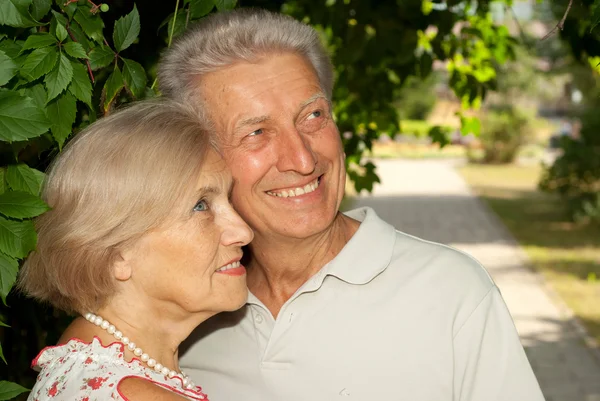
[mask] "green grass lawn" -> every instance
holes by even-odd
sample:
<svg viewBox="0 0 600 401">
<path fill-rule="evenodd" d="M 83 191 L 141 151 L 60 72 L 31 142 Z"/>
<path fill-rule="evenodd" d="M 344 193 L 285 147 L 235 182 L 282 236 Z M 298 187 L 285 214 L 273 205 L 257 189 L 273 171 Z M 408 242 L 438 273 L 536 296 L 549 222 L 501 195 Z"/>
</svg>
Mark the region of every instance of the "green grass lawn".
<svg viewBox="0 0 600 401">
<path fill-rule="evenodd" d="M 465 157 L 466 153 L 465 147 L 456 145 L 448 145 L 440 149 L 438 145 L 420 144 L 411 144 L 390 142 L 385 144 L 379 143 L 373 144 L 373 148 L 370 156 L 377 158 L 386 159 L 394 158 L 417 159 L 448 158 L 460 158 Z"/>
<path fill-rule="evenodd" d="M 480 197 L 494 210 L 523 247 L 530 259 L 534 268 L 542 273 L 549 283 L 581 320 L 595 339 L 600 343 L 600 227 L 584 226 L 573 223 L 568 216 L 562 202 L 557 197 L 539 192 L 537 186 L 541 170 L 540 166 L 501 166 L 467 165 L 460 170 L 462 175 Z"/>
</svg>

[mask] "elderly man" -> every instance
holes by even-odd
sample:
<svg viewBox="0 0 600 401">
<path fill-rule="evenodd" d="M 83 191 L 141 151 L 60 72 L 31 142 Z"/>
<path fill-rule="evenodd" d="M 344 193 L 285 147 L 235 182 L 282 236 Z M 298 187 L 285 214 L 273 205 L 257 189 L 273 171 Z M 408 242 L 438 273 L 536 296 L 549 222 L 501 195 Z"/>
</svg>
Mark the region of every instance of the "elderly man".
<svg viewBox="0 0 600 401">
<path fill-rule="evenodd" d="M 369 207 L 343 214 L 338 211 L 343 196 L 345 180 L 344 157 L 339 134 L 331 112 L 333 73 L 329 58 L 314 29 L 283 15 L 261 11 L 240 10 L 209 16 L 188 32 L 165 55 L 158 75 L 164 95 L 195 103 L 214 128 L 215 140 L 235 178 L 231 201 L 255 232 L 247 263 L 247 280 L 250 293 L 246 306 L 235 313 L 220 314 L 196 330 L 182 358 L 182 366 L 216 401 L 322 401 L 339 400 L 482 401 L 537 401 L 544 400 L 499 291 L 481 264 L 459 251 L 404 234 L 378 218 Z"/>
</svg>

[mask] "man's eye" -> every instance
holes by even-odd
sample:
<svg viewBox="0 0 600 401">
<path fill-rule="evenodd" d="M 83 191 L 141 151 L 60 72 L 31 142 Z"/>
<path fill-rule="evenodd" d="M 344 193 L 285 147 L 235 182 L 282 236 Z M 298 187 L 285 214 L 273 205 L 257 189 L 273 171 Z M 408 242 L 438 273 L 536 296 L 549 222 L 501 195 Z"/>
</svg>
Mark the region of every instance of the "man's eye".
<svg viewBox="0 0 600 401">
<path fill-rule="evenodd" d="M 201 212 L 206 211 L 209 209 L 208 204 L 206 200 L 199 200 L 196 204 L 193 209 L 195 211 Z"/>
<path fill-rule="evenodd" d="M 258 129 L 254 131 L 249 134 L 249 136 L 253 136 L 260 135 L 263 133 L 263 129 Z"/>
<path fill-rule="evenodd" d="M 312 119 L 316 118 L 321 117 L 322 113 L 320 110 L 316 110 L 318 111 L 312 111 L 314 112 L 310 113 L 307 119 Z"/>
</svg>

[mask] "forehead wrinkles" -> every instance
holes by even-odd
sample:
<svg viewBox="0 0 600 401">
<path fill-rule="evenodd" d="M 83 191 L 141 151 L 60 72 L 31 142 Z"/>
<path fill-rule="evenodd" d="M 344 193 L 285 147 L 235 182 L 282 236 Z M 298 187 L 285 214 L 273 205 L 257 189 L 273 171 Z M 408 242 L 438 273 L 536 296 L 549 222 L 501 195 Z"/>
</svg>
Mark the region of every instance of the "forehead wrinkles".
<svg viewBox="0 0 600 401">
<path fill-rule="evenodd" d="M 205 75 L 199 82 L 202 96 L 208 116 L 213 126 L 212 134 L 215 138 L 221 153 L 228 150 L 235 140 L 233 136 L 240 121 L 262 118 L 272 119 L 284 114 L 296 113 L 319 93 L 323 93 L 316 73 L 310 64 L 301 57 L 291 54 L 284 54 L 270 59 L 263 59 L 255 63 L 240 63 Z"/>
<path fill-rule="evenodd" d="M 204 168 L 200 178 L 201 187 L 214 187 L 218 189 L 222 192 L 226 192 L 228 191 L 232 181 L 231 174 L 223 159 L 219 157 L 218 160 L 213 159 L 208 161 Z"/>
</svg>

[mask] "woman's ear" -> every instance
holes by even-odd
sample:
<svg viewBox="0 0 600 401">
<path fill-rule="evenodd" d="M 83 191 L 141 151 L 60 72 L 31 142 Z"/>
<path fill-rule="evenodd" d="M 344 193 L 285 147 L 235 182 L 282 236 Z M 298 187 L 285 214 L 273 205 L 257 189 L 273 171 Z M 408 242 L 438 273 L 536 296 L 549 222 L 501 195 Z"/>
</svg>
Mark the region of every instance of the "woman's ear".
<svg viewBox="0 0 600 401">
<path fill-rule="evenodd" d="M 132 275 L 132 268 L 131 264 L 133 251 L 129 250 L 123 250 L 119 251 L 113 264 L 113 274 L 115 278 L 119 281 L 126 281 L 130 279 Z"/>
</svg>

